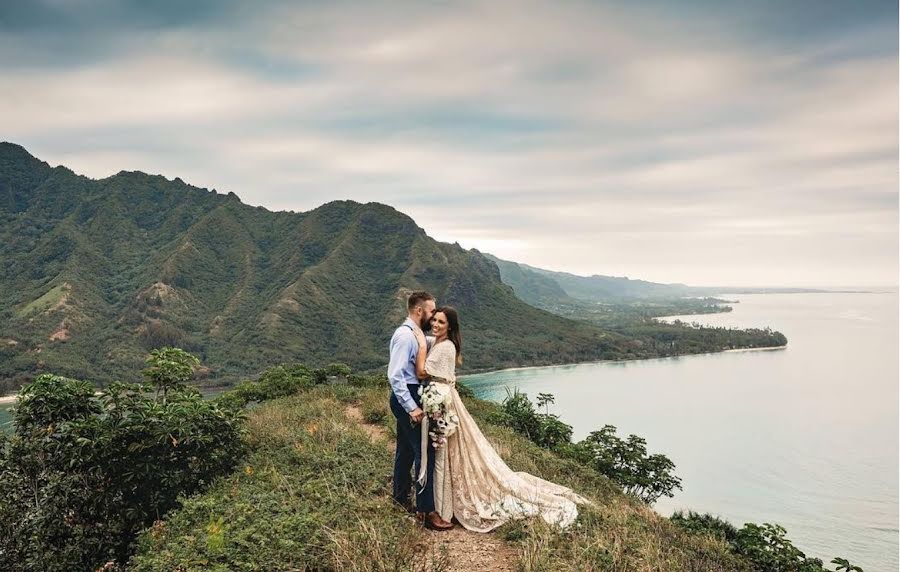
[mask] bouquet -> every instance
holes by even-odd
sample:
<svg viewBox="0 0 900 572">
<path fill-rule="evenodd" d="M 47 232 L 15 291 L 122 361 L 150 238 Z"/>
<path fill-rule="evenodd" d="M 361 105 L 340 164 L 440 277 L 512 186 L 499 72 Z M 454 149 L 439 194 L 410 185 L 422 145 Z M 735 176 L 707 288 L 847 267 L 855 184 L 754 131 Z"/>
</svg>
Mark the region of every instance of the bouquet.
<svg viewBox="0 0 900 572">
<path fill-rule="evenodd" d="M 451 408 L 452 399 L 451 394 L 451 387 L 443 383 L 431 383 L 419 388 L 419 394 L 422 398 L 422 407 L 429 419 L 429 435 L 435 450 L 445 445 L 448 437 L 455 433 L 459 425 L 459 418 Z"/>
</svg>

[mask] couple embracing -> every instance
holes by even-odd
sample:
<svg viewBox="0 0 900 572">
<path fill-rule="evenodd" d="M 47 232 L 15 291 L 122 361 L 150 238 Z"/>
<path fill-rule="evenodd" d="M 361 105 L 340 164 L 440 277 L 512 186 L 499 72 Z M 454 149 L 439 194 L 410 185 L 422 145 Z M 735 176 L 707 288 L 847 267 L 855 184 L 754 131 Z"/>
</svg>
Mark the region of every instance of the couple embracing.
<svg viewBox="0 0 900 572">
<path fill-rule="evenodd" d="M 435 298 L 427 292 L 414 292 L 407 298 L 408 317 L 394 333 L 390 343 L 389 381 L 391 386 L 390 407 L 397 421 L 397 438 L 393 479 L 393 499 L 410 512 L 415 512 L 425 526 L 433 530 L 453 529 L 454 521 L 470 531 L 489 532 L 511 519 L 540 515 L 547 522 L 566 528 L 577 516 L 577 504 L 590 502 L 569 489 L 526 473 L 512 471 L 495 451 L 467 410 L 455 388 L 456 380 L 455 369 L 462 359 L 462 340 L 458 312 L 450 306 L 437 307 Z M 415 504 L 409 501 L 415 484 Z M 410 473 L 415 468 L 415 481 Z"/>
</svg>

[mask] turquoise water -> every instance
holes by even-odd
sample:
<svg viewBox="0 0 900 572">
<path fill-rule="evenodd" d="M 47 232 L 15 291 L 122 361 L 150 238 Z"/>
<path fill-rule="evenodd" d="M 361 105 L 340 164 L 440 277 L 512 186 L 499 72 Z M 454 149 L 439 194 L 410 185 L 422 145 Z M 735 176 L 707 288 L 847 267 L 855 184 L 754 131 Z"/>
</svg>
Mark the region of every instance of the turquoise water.
<svg viewBox="0 0 900 572">
<path fill-rule="evenodd" d="M 573 427 L 576 440 L 608 423 L 618 427 L 620 436 L 633 433 L 646 438 L 649 452 L 662 452 L 674 461 L 683 486 L 673 499 L 664 498 L 654 506 L 664 516 L 679 508 L 715 513 L 739 526 L 746 522 L 776 522 L 786 527 L 793 542 L 808 554 L 828 561 L 835 556 L 846 557 L 869 572 L 898 570 L 898 295 L 893 293 L 762 294 L 740 295 L 732 313 L 682 317 L 686 321 L 729 327 L 772 327 L 788 336 L 788 347 L 776 350 L 731 352 L 661 359 L 512 370 L 468 376 L 462 379 L 482 398 L 502 400 L 506 387 L 518 387 L 534 399 L 538 392 L 554 393 L 557 402 L 550 409 Z"/>
<path fill-rule="evenodd" d="M 11 432 L 11 428 L 10 424 L 11 420 L 11 414 L 7 410 L 15 404 L 9 403 L 0 403 L 0 432 Z"/>
</svg>

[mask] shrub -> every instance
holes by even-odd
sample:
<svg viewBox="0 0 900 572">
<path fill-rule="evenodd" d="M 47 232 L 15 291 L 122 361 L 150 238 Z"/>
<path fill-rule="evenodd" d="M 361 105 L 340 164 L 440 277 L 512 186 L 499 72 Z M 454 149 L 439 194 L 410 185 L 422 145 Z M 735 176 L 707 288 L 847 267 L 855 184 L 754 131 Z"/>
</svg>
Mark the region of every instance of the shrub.
<svg viewBox="0 0 900 572">
<path fill-rule="evenodd" d="M 260 402 L 297 393 L 298 391 L 314 386 L 314 372 L 302 364 L 283 364 L 266 369 L 256 381 L 247 380 L 243 381 L 233 390 L 222 395 L 220 399 L 239 403 Z"/>
<path fill-rule="evenodd" d="M 729 522 L 709 514 L 701 514 L 690 511 L 686 514 L 681 511 L 676 511 L 670 520 L 679 527 L 695 534 L 713 535 L 727 542 L 731 551 L 749 562 L 753 570 L 760 572 L 828 572 L 821 559 L 808 557 L 786 537 L 786 530 L 779 525 L 767 523 L 761 524 L 747 523 L 739 530 Z M 849 572 L 863 572 L 862 568 L 853 565 L 844 558 L 834 558 L 830 563 L 838 565 L 837 570 L 845 570 Z"/>
<path fill-rule="evenodd" d="M 387 377 L 383 374 L 368 375 L 358 374 L 354 374 L 349 377 L 350 385 L 361 388 L 369 388 L 373 387 L 388 388 L 389 384 Z"/>
<path fill-rule="evenodd" d="M 130 554 L 136 533 L 177 505 L 179 496 L 202 489 L 216 477 L 230 472 L 242 452 L 241 411 L 204 400 L 197 390 L 179 386 L 183 371 L 177 363 L 171 368 L 157 360 L 166 353 L 150 357 L 153 385 L 114 383 L 97 396 L 89 383 L 44 374 L 22 389 L 13 422 L 16 431 L 11 438 L 0 441 L 0 569 L 12 572 L 94 570 L 108 562 L 123 562 Z"/>
<path fill-rule="evenodd" d="M 474 392 L 466 385 L 462 381 L 457 380 L 456 384 L 456 388 L 459 395 L 464 398 L 474 398 L 475 396 Z"/>
<path fill-rule="evenodd" d="M 199 358 L 179 348 L 165 347 L 151 351 L 146 361 L 150 367 L 141 372 L 155 389 L 158 397 L 161 391 L 163 403 L 165 402 L 168 391 L 173 390 L 184 389 L 186 382 L 192 378 L 194 367 L 199 365 Z"/>
<path fill-rule="evenodd" d="M 786 531 L 781 525 L 766 523 L 760 525 L 748 523 L 738 531 L 733 546 L 735 552 L 750 560 L 755 570 L 762 572 L 822 572 L 824 569 L 822 560 L 815 558 L 808 558 L 786 538 Z"/>
<path fill-rule="evenodd" d="M 590 467 L 605 475 L 621 486 L 625 492 L 634 495 L 650 505 L 661 496 L 673 496 L 674 489 L 680 489 L 680 479 L 673 474 L 675 464 L 665 456 L 660 454 L 647 455 L 645 439 L 632 435 L 624 442 L 615 435 L 615 427 L 608 425 L 599 431 L 594 431 L 584 440 L 575 444 L 571 443 L 572 427 L 561 421 L 555 414 L 537 412 L 534 405 L 527 396 L 516 389 L 508 393 L 497 412 L 491 417 L 493 422 L 511 427 L 538 445 L 556 452 Z M 539 405 L 547 407 L 553 400 L 552 394 L 540 394 L 538 399 Z"/>
<path fill-rule="evenodd" d="M 23 436 L 29 435 L 36 430 L 46 429 L 53 424 L 80 419 L 100 411 L 100 405 L 94 397 L 94 386 L 87 381 L 70 380 L 60 376 L 43 374 L 21 389 L 16 410 L 16 433 Z"/>
<path fill-rule="evenodd" d="M 679 510 L 674 513 L 670 518 L 673 523 L 683 529 L 696 534 L 708 534 L 717 537 L 730 543 L 734 542 L 737 537 L 737 531 L 736 527 L 727 521 L 710 514 L 702 514 L 692 511 L 688 511 L 686 515 L 683 511 Z"/>
<path fill-rule="evenodd" d="M 635 435 L 631 435 L 624 441 L 615 435 L 616 429 L 613 425 L 606 425 L 599 431 L 594 431 L 570 449 L 570 454 L 577 459 L 609 477 L 622 486 L 625 492 L 636 496 L 648 504 L 652 504 L 662 496 L 673 497 L 675 489 L 681 489 L 680 479 L 673 474 L 675 464 L 663 454 L 647 455 L 646 440 Z"/>
<path fill-rule="evenodd" d="M 340 379 L 345 379 L 349 378 L 352 372 L 350 367 L 342 363 L 332 363 L 324 368 L 313 370 L 313 379 L 316 384 L 321 384 L 326 383 L 331 380 Z"/>
</svg>

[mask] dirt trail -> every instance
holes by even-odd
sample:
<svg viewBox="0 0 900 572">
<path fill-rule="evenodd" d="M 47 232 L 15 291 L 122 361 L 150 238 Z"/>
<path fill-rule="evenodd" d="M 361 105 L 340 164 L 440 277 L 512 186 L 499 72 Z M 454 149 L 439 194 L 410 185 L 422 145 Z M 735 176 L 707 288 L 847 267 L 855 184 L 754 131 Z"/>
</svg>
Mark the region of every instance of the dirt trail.
<svg viewBox="0 0 900 572">
<path fill-rule="evenodd" d="M 452 530 L 440 532 L 423 530 L 432 543 L 429 558 L 437 562 L 446 555 L 448 572 L 513 572 L 516 568 L 515 563 L 517 559 L 515 551 L 492 534 L 473 533 L 457 524 Z M 358 406 L 346 406 L 346 413 L 348 417 L 358 422 L 373 442 L 383 442 L 386 448 L 393 454 L 394 444 L 382 427 L 365 422 L 364 416 Z M 431 569 L 430 563 L 426 569 Z"/>
</svg>

